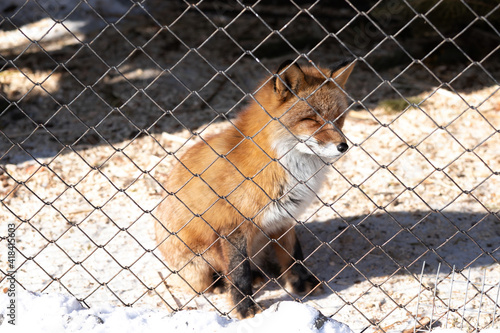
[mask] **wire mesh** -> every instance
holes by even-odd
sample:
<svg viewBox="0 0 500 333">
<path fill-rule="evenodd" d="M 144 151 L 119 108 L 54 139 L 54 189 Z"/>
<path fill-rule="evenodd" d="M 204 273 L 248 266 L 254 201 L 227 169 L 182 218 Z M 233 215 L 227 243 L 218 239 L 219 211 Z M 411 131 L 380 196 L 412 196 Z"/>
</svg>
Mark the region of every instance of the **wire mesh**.
<svg viewBox="0 0 500 333">
<path fill-rule="evenodd" d="M 120 1 L 105 6 L 96 1 L 9 1 L 0 4 L 0 243 L 2 264 L 7 263 L 8 225 L 15 224 L 16 252 L 15 278 L 20 287 L 34 291 L 70 293 L 88 307 L 105 301 L 127 306 L 158 306 L 170 311 L 198 308 L 230 316 L 233 309 L 224 296 L 208 292 L 190 295 L 176 289 L 168 283 L 178 272 L 165 264 L 154 237 L 155 210 L 169 192 L 163 185 L 172 167 L 191 146 L 233 126 L 237 112 L 253 101 L 263 79 L 271 78 L 284 60 L 291 59 L 301 65 L 327 66 L 346 58 L 356 58 L 356 66 L 346 87 L 349 104 L 343 131 L 350 149 L 338 162 L 324 165 L 331 173 L 309 208 L 295 219 L 297 233 L 304 249 L 306 269 L 323 284 L 324 294 L 296 296 L 271 275 L 263 285 L 253 290 L 252 298 L 265 307 L 280 299 L 310 303 L 327 315 L 347 323 L 356 331 L 423 330 L 441 325 L 472 331 L 499 327 L 499 210 L 500 99 L 498 75 L 500 4 L 480 4 L 468 1 L 344 1 L 334 4 L 322 1 Z M 0 269 L 2 286 L 13 273 L 4 265 Z M 228 280 L 221 273 L 216 281 Z"/>
</svg>

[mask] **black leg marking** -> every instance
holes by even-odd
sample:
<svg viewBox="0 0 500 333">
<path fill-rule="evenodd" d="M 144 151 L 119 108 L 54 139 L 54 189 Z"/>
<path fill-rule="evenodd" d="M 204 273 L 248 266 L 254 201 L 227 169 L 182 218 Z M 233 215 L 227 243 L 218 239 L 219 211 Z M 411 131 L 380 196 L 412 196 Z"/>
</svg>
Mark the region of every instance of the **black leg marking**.
<svg viewBox="0 0 500 333">
<path fill-rule="evenodd" d="M 237 317 L 244 318 L 255 315 L 258 310 L 257 306 L 250 297 L 252 294 L 252 274 L 247 253 L 247 240 L 242 234 L 237 231 L 230 236 L 229 236 L 226 244 L 227 248 L 227 254 L 229 259 L 228 274 L 230 282 L 228 280 L 228 286 L 232 301 L 236 305 Z"/>
<path fill-rule="evenodd" d="M 294 291 L 294 292 L 302 294 L 307 293 L 313 289 L 321 283 L 318 279 L 311 274 L 309 272 L 303 265 L 301 260 L 304 260 L 304 256 L 302 250 L 298 237 L 296 235 L 296 240 L 293 251 L 293 256 L 296 261 L 292 266 L 291 270 L 292 276 L 290 282 Z M 300 263 L 297 261 L 301 261 Z"/>
</svg>

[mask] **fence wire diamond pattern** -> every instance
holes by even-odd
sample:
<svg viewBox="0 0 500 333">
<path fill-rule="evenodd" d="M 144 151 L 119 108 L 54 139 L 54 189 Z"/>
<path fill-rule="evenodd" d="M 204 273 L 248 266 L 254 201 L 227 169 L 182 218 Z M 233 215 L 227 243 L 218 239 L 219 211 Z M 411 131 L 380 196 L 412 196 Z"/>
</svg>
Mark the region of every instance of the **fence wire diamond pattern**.
<svg viewBox="0 0 500 333">
<path fill-rule="evenodd" d="M 234 126 L 237 113 L 253 100 L 262 80 L 273 76 L 281 63 L 289 58 L 301 66 L 327 67 L 349 57 L 357 61 L 346 88 L 348 104 L 343 132 L 350 150 L 335 163 L 323 166 L 330 170 L 327 180 L 305 213 L 295 217 L 295 228 L 304 250 L 304 266 L 323 285 L 323 294 L 299 296 L 288 291 L 276 278 L 269 279 L 251 295 L 264 308 L 279 300 L 294 300 L 313 305 L 326 315 L 349 324 L 355 330 L 387 331 L 410 324 L 422 328 L 441 326 L 462 328 L 467 331 L 499 327 L 500 161 L 500 104 L 498 55 L 500 51 L 500 5 L 464 1 L 344 1 L 334 4 L 324 1 L 273 0 L 265 1 L 112 1 L 106 6 L 97 1 L 11 1 L 0 6 L 0 245 L 6 250 L 8 225 L 14 223 L 17 249 L 15 279 L 22 288 L 34 291 L 70 293 L 87 306 L 110 302 L 118 305 L 159 307 L 169 311 L 192 309 L 212 310 L 224 315 L 235 315 L 225 296 L 209 292 L 189 295 L 168 283 L 177 272 L 168 267 L 158 249 L 154 233 L 155 210 L 169 192 L 163 185 L 172 167 L 191 146 Z M 7 251 L 1 250 L 0 280 L 5 285 L 8 277 Z"/>
</svg>

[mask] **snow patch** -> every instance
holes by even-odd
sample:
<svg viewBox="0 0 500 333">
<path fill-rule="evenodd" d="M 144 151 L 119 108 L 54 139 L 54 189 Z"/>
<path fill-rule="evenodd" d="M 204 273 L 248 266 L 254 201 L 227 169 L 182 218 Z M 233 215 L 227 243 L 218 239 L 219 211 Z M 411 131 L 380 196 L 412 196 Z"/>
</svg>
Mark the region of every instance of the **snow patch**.
<svg viewBox="0 0 500 333">
<path fill-rule="evenodd" d="M 6 294 L 0 294 L 0 325 L 2 333 L 17 332 L 98 332 L 107 333 L 118 332 L 122 333 L 129 332 L 247 332 L 311 332 L 334 333 L 352 333 L 348 326 L 325 316 L 315 309 L 307 305 L 293 302 L 279 302 L 253 318 L 241 321 L 224 318 L 213 312 L 193 311 L 181 311 L 173 314 L 154 309 L 106 306 L 94 307 L 90 309 L 85 308 L 72 296 L 57 294 L 46 294 L 21 291 L 17 295 L 16 326 L 7 323 L 6 310 L 9 299 Z"/>
</svg>

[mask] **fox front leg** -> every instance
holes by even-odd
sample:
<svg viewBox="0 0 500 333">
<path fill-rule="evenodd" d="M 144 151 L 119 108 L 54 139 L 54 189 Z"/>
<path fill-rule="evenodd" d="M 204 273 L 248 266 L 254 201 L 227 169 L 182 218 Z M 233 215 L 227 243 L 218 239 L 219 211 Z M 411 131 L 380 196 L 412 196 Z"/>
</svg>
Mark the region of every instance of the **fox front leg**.
<svg viewBox="0 0 500 333">
<path fill-rule="evenodd" d="M 287 288 L 294 293 L 304 295 L 312 293 L 313 294 L 318 294 L 322 292 L 321 282 L 313 275 L 306 268 L 303 263 L 304 257 L 301 245 L 294 229 L 292 228 L 280 236 L 277 243 L 273 244 L 283 273 L 282 280 L 287 284 Z"/>
<path fill-rule="evenodd" d="M 227 237 L 223 243 L 223 250 L 224 254 L 228 260 L 228 265 L 226 274 L 227 278 L 227 284 L 231 300 L 235 307 L 236 317 L 242 319 L 252 317 L 256 314 L 261 312 L 261 308 L 252 298 L 252 274 L 249 260 L 247 252 L 247 240 L 243 233 L 237 230 Z"/>
</svg>

